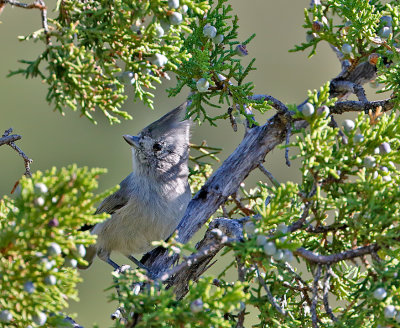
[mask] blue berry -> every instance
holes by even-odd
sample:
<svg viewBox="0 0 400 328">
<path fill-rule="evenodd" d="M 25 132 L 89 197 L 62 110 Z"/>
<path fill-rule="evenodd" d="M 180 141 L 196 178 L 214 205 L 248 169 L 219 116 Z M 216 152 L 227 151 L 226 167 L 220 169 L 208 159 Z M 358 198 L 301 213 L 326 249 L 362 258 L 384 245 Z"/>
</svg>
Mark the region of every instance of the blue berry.
<svg viewBox="0 0 400 328">
<path fill-rule="evenodd" d="M 378 34 L 381 38 L 386 39 L 389 37 L 392 32 L 392 28 L 387 26 L 384 27 L 380 30 L 379 30 Z"/>
<path fill-rule="evenodd" d="M 35 286 L 33 282 L 31 281 L 27 281 L 24 285 L 23 287 L 25 291 L 29 293 L 30 294 L 34 292 L 35 290 Z"/>
<path fill-rule="evenodd" d="M 182 14 L 178 12 L 174 12 L 169 16 L 169 20 L 172 25 L 178 25 L 182 23 L 183 19 Z"/>
<path fill-rule="evenodd" d="M 383 142 L 379 147 L 381 153 L 382 151 L 382 154 L 387 154 L 391 152 L 391 147 L 389 143 L 385 142 Z"/>
<path fill-rule="evenodd" d="M 46 323 L 47 319 L 47 315 L 45 313 L 41 312 L 40 312 L 36 314 L 38 315 L 33 316 L 32 320 L 33 320 L 34 323 L 39 326 L 43 326 Z"/>
<path fill-rule="evenodd" d="M 202 311 L 203 309 L 203 302 L 200 298 L 195 300 L 190 304 L 190 308 L 193 313 L 198 313 Z"/>
<path fill-rule="evenodd" d="M 179 4 L 179 0 L 168 0 L 168 5 L 171 9 L 175 9 L 179 8 L 180 2 Z"/>
<path fill-rule="evenodd" d="M 5 323 L 10 322 L 13 318 L 13 316 L 8 310 L 4 310 L 0 312 L 0 322 L 4 322 Z"/>
<path fill-rule="evenodd" d="M 44 280 L 45 284 L 50 285 L 55 285 L 57 282 L 57 280 L 55 276 L 53 275 L 48 275 L 50 276 L 46 276 Z"/>
<path fill-rule="evenodd" d="M 375 167 L 376 163 L 376 159 L 374 157 L 370 156 L 366 156 L 363 161 L 365 167 L 367 168 L 371 168 Z"/>
<path fill-rule="evenodd" d="M 365 138 L 364 137 L 362 134 L 357 134 L 353 137 L 353 141 L 356 143 L 359 143 L 363 142 Z"/>
<path fill-rule="evenodd" d="M 386 298 L 387 294 L 386 290 L 384 288 L 380 287 L 381 288 L 377 288 L 374 292 L 373 295 L 375 299 L 380 300 L 384 300 L 382 299 Z"/>
<path fill-rule="evenodd" d="M 306 117 L 309 117 L 313 115 L 315 111 L 314 107 L 310 102 L 309 104 L 308 102 L 303 105 L 302 105 L 300 109 L 302 114 Z"/>
<path fill-rule="evenodd" d="M 168 61 L 167 57 L 162 54 L 157 53 L 150 58 L 150 62 L 155 65 L 159 67 L 162 67 L 166 65 Z"/>
<path fill-rule="evenodd" d="M 392 26 L 392 17 L 390 16 L 382 16 L 380 19 L 381 22 L 385 24 L 385 26 L 389 26 L 388 27 Z"/>
<path fill-rule="evenodd" d="M 159 38 L 163 37 L 164 35 L 164 29 L 161 27 L 163 26 L 157 25 L 155 28 L 156 37 Z"/>
<path fill-rule="evenodd" d="M 216 37 L 217 33 L 217 29 L 213 26 L 209 24 L 206 24 L 203 29 L 203 35 L 208 38 L 212 39 Z"/>
<path fill-rule="evenodd" d="M 197 90 L 200 92 L 207 92 L 209 87 L 209 82 L 204 78 L 200 78 L 196 83 Z"/>
<path fill-rule="evenodd" d="M 47 186 L 43 183 L 36 183 L 34 186 L 35 191 L 37 191 L 44 194 L 48 192 L 48 190 Z"/>
<path fill-rule="evenodd" d="M 341 49 L 342 53 L 346 55 L 351 54 L 352 50 L 352 46 L 350 44 L 344 43 L 346 44 L 343 44 Z"/>
<path fill-rule="evenodd" d="M 394 318 L 395 317 L 397 312 L 395 308 L 395 306 L 391 305 L 387 305 L 384 310 L 384 317 L 388 319 Z"/>
<path fill-rule="evenodd" d="M 54 242 L 50 244 L 47 251 L 48 251 L 48 255 L 60 255 L 62 251 L 60 245 Z"/>
<path fill-rule="evenodd" d="M 351 131 L 355 128 L 355 124 L 352 120 L 346 119 L 343 123 L 343 127 L 346 132 L 350 132 Z"/>
<path fill-rule="evenodd" d="M 275 254 L 276 252 L 276 247 L 275 243 L 271 241 L 272 242 L 267 242 L 264 246 L 264 253 L 267 255 L 271 256 Z"/>
<path fill-rule="evenodd" d="M 220 34 L 216 35 L 212 40 L 215 44 L 220 44 L 222 43 L 224 39 L 224 35 Z"/>
<path fill-rule="evenodd" d="M 235 49 L 236 53 L 240 56 L 242 56 L 240 57 L 246 56 L 248 55 L 248 51 L 246 47 L 246 45 L 239 44 L 241 45 L 237 45 Z"/>
</svg>

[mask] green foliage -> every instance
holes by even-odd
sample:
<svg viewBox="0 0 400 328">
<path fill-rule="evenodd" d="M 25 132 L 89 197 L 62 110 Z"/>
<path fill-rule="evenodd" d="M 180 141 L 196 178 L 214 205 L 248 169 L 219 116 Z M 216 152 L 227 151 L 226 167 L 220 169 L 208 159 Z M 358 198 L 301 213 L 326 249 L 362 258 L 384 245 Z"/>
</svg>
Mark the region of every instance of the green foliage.
<svg viewBox="0 0 400 328">
<path fill-rule="evenodd" d="M 290 51 L 303 51 L 307 49 L 311 49 L 309 56 L 315 55 L 317 46 L 320 42 L 325 41 L 342 52 L 344 59 L 348 60 L 351 65 L 349 71 L 362 62 L 368 61 L 375 66 L 377 56 L 381 57 L 378 64 L 377 81 L 385 85 L 380 92 L 390 91 L 398 104 L 399 86 L 400 79 L 398 66 L 400 49 L 398 41 L 400 31 L 399 20 L 399 9 L 397 1 L 389 1 L 384 5 L 380 1 L 344 0 L 321 0 L 321 4 L 305 10 L 305 22 L 303 26 L 307 31 L 307 40 Z"/>
<path fill-rule="evenodd" d="M 349 131 L 343 130 L 343 136 L 348 142 L 340 141 L 339 128 L 329 127 L 330 119 L 316 113 L 307 119 L 310 128 L 301 132 L 290 146 L 297 149 L 297 155 L 292 158 L 301 161 L 302 182 L 298 184 L 289 182 L 278 187 L 269 187 L 260 183 L 255 209 L 260 218 L 247 222 L 244 227 L 247 238 L 244 243 L 236 243 L 227 252 L 234 251 L 235 255 L 243 259 L 248 269 L 247 281 L 255 286 L 249 290 L 251 295 L 249 303 L 260 310 L 260 326 L 283 327 L 311 326 L 310 299 L 306 294 L 312 292 L 313 280 L 305 273 L 296 273 L 289 262 L 298 267 L 299 263 L 304 263 L 311 274 L 315 274 L 316 266 L 302 260 L 296 251 L 300 246 L 321 255 L 336 254 L 359 247 L 376 243 L 382 248 L 378 251 L 379 259 L 365 260 L 364 265 L 354 266 L 341 262 L 325 267 L 322 277 L 330 270 L 330 291 L 337 299 L 337 305 L 333 310 L 336 315 L 340 315 L 340 321 L 335 325 L 328 316 L 322 302 L 317 306 L 317 315 L 326 327 L 347 327 L 351 326 L 374 327 L 378 323 L 385 326 L 392 326 L 397 321 L 384 315 L 386 307 L 394 305 L 398 312 L 400 303 L 398 274 L 400 259 L 398 250 L 400 205 L 399 174 L 400 154 L 390 149 L 398 149 L 400 142 L 398 138 L 400 123 L 396 112 L 389 115 L 379 113 L 372 115 L 360 114 L 355 122 L 355 128 Z M 259 275 L 280 305 L 288 312 L 286 316 L 279 314 L 266 295 L 265 287 L 259 281 Z M 326 104 L 323 99 L 327 85 L 318 93 L 310 93 L 309 101 L 319 106 Z M 378 299 L 372 294 L 379 288 L 384 288 L 388 295 L 383 301 Z M 288 227 L 303 222 L 291 231 Z M 255 268 L 255 264 L 260 268 L 259 273 Z M 375 159 L 371 164 L 370 157 Z"/>
<path fill-rule="evenodd" d="M 167 1 L 136 1 L 124 0 L 111 2 L 107 0 L 92 0 L 83 2 L 74 0 L 57 1 L 56 11 L 59 17 L 49 20 L 49 35 L 42 29 L 19 39 L 24 40 L 40 40 L 46 43 L 46 50 L 36 59 L 31 61 L 25 60 L 21 61 L 26 67 L 10 73 L 10 75 L 22 74 L 26 77 L 39 77 L 49 86 L 47 100 L 55 105 L 55 109 L 63 113 L 65 107 L 77 110 L 94 122 L 93 112 L 97 109 L 101 110 L 111 123 L 119 122 L 119 117 L 130 119 L 131 115 L 120 109 L 126 98 L 124 91 L 127 86 L 132 85 L 134 96 L 151 107 L 153 94 L 148 89 L 155 89 L 154 82 L 161 83 L 161 77 L 167 77 L 167 71 L 176 71 L 179 64 L 189 58 L 189 54 L 181 49 L 183 44 L 183 34 L 192 32 L 189 26 L 196 14 L 202 14 L 208 7 L 206 0 L 182 0 L 180 8 L 174 9 L 169 7 Z M 182 15 L 182 21 L 178 24 L 172 19 L 177 15 Z M 157 32 L 157 28 L 163 30 L 163 35 Z M 187 12 L 182 10 L 185 4 Z"/>
<path fill-rule="evenodd" d="M 2 292 L 0 299 L 0 312 L 9 311 L 13 318 L 9 323 L 0 321 L 0 327 L 23 327 L 31 324 L 37 316 L 47 316 L 46 325 L 61 327 L 68 326 L 61 311 L 68 306 L 68 299 L 77 299 L 77 283 L 81 281 L 75 268 L 78 263 L 84 263 L 83 257 L 86 246 L 94 242 L 94 237 L 77 230 L 83 225 L 96 223 L 105 218 L 103 214 L 94 216 L 94 205 L 113 191 L 108 191 L 95 196 L 93 192 L 98 186 L 96 179 L 106 171 L 101 169 L 78 168 L 73 166 L 59 170 L 55 168 L 48 171 L 34 173 L 32 179 L 22 178 L 19 185 L 15 199 L 4 197 L 0 202 L 0 288 Z"/>
<path fill-rule="evenodd" d="M 368 114 L 360 114 L 355 121 L 345 121 L 342 127 L 333 127 L 329 111 L 338 99 L 330 98 L 329 82 L 319 89 L 309 92 L 305 107 L 287 105 L 295 121 L 302 120 L 308 123 L 307 129 L 293 131 L 297 140 L 286 146 L 296 154 L 291 159 L 300 163 L 301 183 L 287 182 L 270 186 L 261 181 L 256 188 L 246 189 L 243 183 L 217 213 L 234 220 L 246 215 L 243 240 L 227 243 L 224 252 L 236 259 L 223 269 L 218 278 L 202 277 L 191 283 L 187 296 L 179 300 L 159 281 L 150 281 L 140 270 L 130 270 L 117 276 L 120 294 L 112 296 L 125 308 L 124 319 L 131 320 L 131 311 L 141 318 L 137 327 L 233 327 L 252 308 L 257 309 L 259 321 L 254 327 L 311 327 L 317 324 L 326 327 L 398 327 L 400 320 L 399 243 L 400 191 L 399 187 L 400 143 L 399 113 L 383 114 L 379 108 Z M 57 4 L 59 17 L 51 21 L 50 37 L 52 42 L 38 59 L 27 63 L 27 68 L 17 71 L 29 77 L 40 76 L 49 86 L 48 100 L 53 101 L 58 110 L 68 106 L 93 120 L 92 113 L 97 107 L 113 122 L 119 121 L 115 115 L 128 118 L 128 114 L 118 109 L 125 99 L 123 80 L 134 85 L 134 95 L 151 106 L 150 88 L 170 71 L 177 74 L 177 86 L 169 90 L 171 96 L 178 95 L 186 85 L 191 89 L 189 115 L 199 121 L 207 121 L 213 126 L 218 119 L 229 119 L 234 127 L 237 123 L 256 124 L 253 111 L 264 112 L 270 108 L 267 102 L 250 102 L 254 84 L 244 81 L 253 69 L 254 58 L 244 67 L 241 60 L 253 35 L 243 42 L 238 41 L 238 18 L 231 15 L 232 7 L 224 0 L 213 2 L 182 0 L 179 9 L 169 8 L 167 1 L 81 1 L 65 0 Z M 94 241 L 90 234 L 75 232 L 84 223 L 95 223 L 105 216 L 93 216 L 93 204 L 109 193 L 93 196 L 92 190 L 97 187 L 95 177 L 103 171 L 71 168 L 59 171 L 53 170 L 21 181 L 21 192 L 15 200 L 5 198 L 0 205 L 0 240 L 2 288 L 6 293 L 0 300 L 0 310 L 11 313 L 16 326 L 30 324 L 34 315 L 45 313 L 49 324 L 60 325 L 63 319 L 61 313 L 67 298 L 76 298 L 75 286 L 79 279 L 74 269 L 64 267 L 73 260 L 82 262 L 79 245 L 88 245 Z M 381 92 L 390 91 L 397 106 L 399 90 L 399 7 L 396 1 L 322 0 L 320 4 L 304 11 L 307 40 L 292 51 L 311 49 L 310 56 L 314 54 L 320 41 L 325 41 L 340 50 L 351 71 L 365 61 L 377 67 L 378 82 L 385 84 Z M 192 146 L 190 183 L 194 193 L 200 190 L 213 171 L 209 160 L 216 161 L 220 149 L 202 144 Z M 377 245 L 378 251 L 350 262 L 340 261 L 319 265 L 306 259 L 302 250 L 313 252 L 315 256 L 340 254 L 369 245 Z M 195 252 L 194 246 L 178 243 L 173 235 L 167 242 L 154 242 L 185 259 L 183 252 Z M 184 8 L 188 6 L 181 23 L 164 28 L 168 20 Z M 231 268 L 238 269 L 241 282 L 228 283 L 225 276 Z M 229 106 L 228 112 L 211 115 L 205 106 L 219 107 Z M 331 312 L 321 299 L 324 294 L 336 301 Z M 45 31 L 41 30 L 25 38 L 46 41 Z M 64 257 L 57 253 L 53 243 L 59 245 Z M 165 36 L 157 36 L 162 26 Z M 46 61 L 48 66 L 44 70 L 40 68 Z"/>
<path fill-rule="evenodd" d="M 118 299 L 123 308 L 127 309 L 134 308 L 136 314 L 141 316 L 141 320 L 137 327 L 212 327 L 233 327 L 235 314 L 241 309 L 241 301 L 246 300 L 247 297 L 243 290 L 245 284 L 238 282 L 231 284 L 225 284 L 218 286 L 213 285 L 213 278 L 201 278 L 195 283 L 190 284 L 189 292 L 183 300 L 176 300 L 172 289 L 166 289 L 163 285 L 156 282 L 144 286 L 145 290 L 140 293 L 137 293 L 143 283 L 148 278 L 137 270 L 131 270 L 117 276 L 119 283 L 121 297 Z M 133 280 L 134 284 L 133 289 L 131 286 Z M 128 316 L 128 324 L 131 319 Z M 117 322 L 116 327 L 120 326 Z"/>
<path fill-rule="evenodd" d="M 229 117 L 229 113 L 220 114 L 216 116 L 212 116 L 205 110 L 204 105 L 220 108 L 220 104 L 226 104 L 233 108 L 233 117 L 242 115 L 253 123 L 255 123 L 252 113 L 253 108 L 262 112 L 266 110 L 266 104 L 259 104 L 249 101 L 248 96 L 252 95 L 253 83 L 244 81 L 248 74 L 253 70 L 254 58 L 245 68 L 241 62 L 241 56 L 247 54 L 246 45 L 255 37 L 255 33 L 243 42 L 238 42 L 238 19 L 236 15 L 233 19 L 230 14 L 232 7 L 225 4 L 228 0 L 218 0 L 214 6 L 214 1 L 210 1 L 211 8 L 205 16 L 198 15 L 197 20 L 191 24 L 192 33 L 185 40 L 183 47 L 190 55 L 189 60 L 182 62 L 181 66 L 177 73 L 178 84 L 175 88 L 170 89 L 170 95 L 175 97 L 186 85 L 193 91 L 189 97 L 192 101 L 188 116 L 193 116 L 195 120 L 207 120 L 211 125 L 215 125 L 215 121 L 219 119 L 225 119 Z M 219 42 L 207 36 L 203 29 L 208 27 L 215 27 L 217 36 L 223 35 L 223 41 Z M 198 84 L 201 79 L 207 86 L 203 89 L 199 89 Z M 243 51 L 238 51 L 236 47 L 244 47 Z M 211 98 L 217 98 L 217 103 L 213 102 Z"/>
</svg>

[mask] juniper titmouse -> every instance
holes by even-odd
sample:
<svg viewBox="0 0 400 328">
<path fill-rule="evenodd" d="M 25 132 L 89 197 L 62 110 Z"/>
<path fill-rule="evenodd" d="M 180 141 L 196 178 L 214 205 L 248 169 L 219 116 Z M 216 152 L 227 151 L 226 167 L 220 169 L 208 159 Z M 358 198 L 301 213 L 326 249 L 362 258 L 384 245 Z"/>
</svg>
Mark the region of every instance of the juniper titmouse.
<svg viewBox="0 0 400 328">
<path fill-rule="evenodd" d="M 190 121 L 184 119 L 186 111 L 186 102 L 145 128 L 137 136 L 123 135 L 126 142 L 132 146 L 133 172 L 122 181 L 119 190 L 103 200 L 95 213 L 101 213 L 105 212 L 112 214 L 110 218 L 94 226 L 91 233 L 97 235 L 97 243 L 88 248 L 85 259 L 90 265 L 96 254 L 103 260 L 110 264 L 115 268 L 120 267 L 110 259 L 111 252 L 116 251 L 120 252 L 138 264 L 132 255 L 147 252 L 153 249 L 152 242 L 168 238 L 177 226 L 181 219 L 191 198 L 191 194 L 188 182 L 189 133 Z"/>
</svg>

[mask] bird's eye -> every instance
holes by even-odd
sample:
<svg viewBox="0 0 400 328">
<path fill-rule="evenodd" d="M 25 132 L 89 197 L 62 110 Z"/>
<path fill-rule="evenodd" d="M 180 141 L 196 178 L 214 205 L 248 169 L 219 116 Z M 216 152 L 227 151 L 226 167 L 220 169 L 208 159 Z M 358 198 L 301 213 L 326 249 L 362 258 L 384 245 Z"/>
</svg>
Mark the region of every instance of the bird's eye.
<svg viewBox="0 0 400 328">
<path fill-rule="evenodd" d="M 155 143 L 153 146 L 153 150 L 157 152 L 161 150 L 162 148 L 162 147 L 159 143 Z"/>
</svg>

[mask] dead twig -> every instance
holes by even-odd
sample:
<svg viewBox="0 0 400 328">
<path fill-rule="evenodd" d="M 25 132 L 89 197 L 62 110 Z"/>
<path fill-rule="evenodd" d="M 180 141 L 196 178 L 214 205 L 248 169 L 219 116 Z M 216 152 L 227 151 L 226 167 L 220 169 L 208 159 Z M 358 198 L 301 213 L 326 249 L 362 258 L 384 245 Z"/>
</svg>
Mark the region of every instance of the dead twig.
<svg viewBox="0 0 400 328">
<path fill-rule="evenodd" d="M 10 135 L 11 131 L 12 133 L 12 128 L 11 128 L 7 130 L 6 130 L 0 139 L 0 146 L 6 144 L 10 146 L 12 148 L 24 159 L 25 171 L 24 175 L 28 177 L 32 177 L 30 170 L 30 164 L 32 163 L 32 159 L 26 156 L 26 155 L 14 142 L 22 138 L 20 135 Z M 15 188 L 17 186 L 14 186 L 14 190 Z"/>
</svg>

